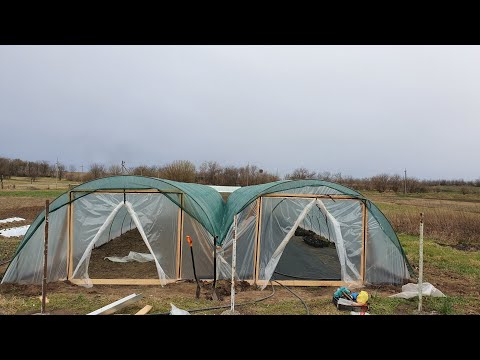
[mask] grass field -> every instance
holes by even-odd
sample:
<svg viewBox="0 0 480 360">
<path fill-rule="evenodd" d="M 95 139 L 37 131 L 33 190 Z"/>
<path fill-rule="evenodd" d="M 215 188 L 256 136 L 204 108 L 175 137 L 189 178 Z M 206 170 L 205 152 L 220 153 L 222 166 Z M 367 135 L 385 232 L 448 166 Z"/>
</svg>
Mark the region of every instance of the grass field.
<svg viewBox="0 0 480 360">
<path fill-rule="evenodd" d="M 390 193 L 365 192 L 364 195 L 376 203 L 389 219 L 397 232 L 410 262 L 416 270 L 418 262 L 418 221 L 420 212 L 425 212 L 424 278 L 446 294 L 446 298 L 424 298 L 424 313 L 429 314 L 480 314 L 480 222 L 480 193 L 471 192 L 464 195 L 461 189 L 429 193 L 401 195 Z M 195 299 L 195 284 L 187 282 L 169 285 L 163 288 L 156 286 L 143 287 L 137 286 L 98 286 L 88 289 L 63 283 L 49 284 L 49 303 L 46 308 L 53 313 L 84 314 L 135 292 L 145 294 L 140 302 L 125 309 L 121 313 L 134 313 L 147 304 L 154 306 L 152 312 L 167 312 L 171 303 L 186 309 L 229 304 L 228 296 L 221 302 L 206 300 L 203 292 L 201 299 Z M 52 189 L 50 184 L 40 190 L 29 190 L 27 185 L 0 191 L 0 218 L 19 216 L 26 218 L 25 223 L 31 223 L 44 204 L 46 198 L 52 200 L 69 188 L 67 182 L 63 189 Z M 0 314 L 11 314 L 39 312 L 40 307 L 39 296 L 41 292 L 40 286 L 0 285 Z M 400 287 L 368 287 L 370 314 L 414 314 L 417 307 L 417 299 L 406 300 L 387 297 L 400 291 Z M 242 314 L 304 314 L 305 310 L 300 302 L 285 289 L 276 286 L 275 295 L 264 301 L 238 308 Z M 335 288 L 293 288 L 307 303 L 312 314 L 333 314 L 344 315 L 350 313 L 337 311 L 330 301 Z M 0 238 L 0 262 L 10 259 L 21 239 Z M 268 295 L 271 291 L 269 287 L 263 291 L 254 290 L 239 292 L 237 302 L 251 301 Z M 222 310 L 201 311 L 200 314 L 221 314 Z M 0 266 L 1 275 L 6 266 Z"/>
<path fill-rule="evenodd" d="M 64 191 L 71 187 L 78 185 L 77 183 L 63 179 L 56 182 L 54 178 L 44 177 L 40 177 L 33 181 L 29 178 L 25 177 L 13 177 L 3 180 L 3 189 L 5 192 L 12 191 L 21 191 L 44 190 L 62 190 Z"/>
</svg>

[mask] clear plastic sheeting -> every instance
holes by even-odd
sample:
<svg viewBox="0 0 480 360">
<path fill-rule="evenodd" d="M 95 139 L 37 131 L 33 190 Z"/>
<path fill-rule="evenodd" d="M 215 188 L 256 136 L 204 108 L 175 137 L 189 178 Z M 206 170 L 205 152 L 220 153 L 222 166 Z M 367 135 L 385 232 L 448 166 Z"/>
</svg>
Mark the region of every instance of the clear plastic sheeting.
<svg viewBox="0 0 480 360">
<path fill-rule="evenodd" d="M 174 305 L 171 303 L 170 302 L 171 308 L 170 315 L 191 315 L 188 311 L 178 308 Z"/>
<path fill-rule="evenodd" d="M 109 241 L 111 236 L 119 231 L 119 227 L 112 229 L 115 218 L 125 218 L 125 215 L 118 216 L 125 208 L 154 259 L 161 285 L 166 285 L 166 279 L 176 278 L 176 270 L 175 266 L 178 218 L 179 209 L 170 199 L 160 194 L 146 194 L 125 194 L 126 203 L 122 194 L 91 194 L 79 199 L 74 210 L 78 214 L 77 219 L 88 219 L 93 223 L 88 227 L 80 226 L 80 234 L 75 233 L 75 242 L 79 244 L 88 243 L 81 257 L 76 263 L 73 278 L 82 280 L 82 285 L 89 287 L 93 285 L 88 275 L 89 260 L 93 248 Z M 107 211 L 114 205 L 115 201 L 119 202 L 107 216 Z M 92 211 L 97 213 L 96 220 L 91 220 Z M 88 214 L 82 217 L 82 210 Z M 92 201 L 94 204 L 92 209 Z"/>
<path fill-rule="evenodd" d="M 335 235 L 332 240 L 334 241 L 337 249 L 337 253 L 342 267 L 342 280 L 348 282 L 354 282 L 360 280 L 361 255 L 362 247 L 362 225 L 363 221 L 362 212 L 362 205 L 360 201 L 356 200 L 331 200 L 324 199 L 316 201 L 318 206 L 333 226 Z"/>
<path fill-rule="evenodd" d="M 256 240 L 257 210 L 257 200 L 251 204 L 238 214 L 238 223 L 236 247 L 236 271 L 235 278 L 239 280 L 249 279 L 253 279 L 254 271 L 254 249 Z M 217 251 L 217 278 L 222 279 L 231 279 L 231 274 L 232 268 L 231 264 L 232 260 L 233 238 L 233 223 L 222 245 Z"/>
<path fill-rule="evenodd" d="M 324 186 L 303 186 L 305 187 L 294 188 L 276 192 L 276 194 L 298 194 L 319 195 L 342 195 L 343 193 L 337 190 L 330 187 Z"/>
<path fill-rule="evenodd" d="M 27 242 L 10 264 L 2 280 L 2 283 L 13 283 L 28 284 L 26 283 L 41 284 L 43 277 L 43 262 L 44 258 L 43 254 L 44 244 L 44 225 L 41 225 L 33 235 L 31 241 Z M 56 281 L 60 279 L 65 279 L 67 275 L 66 271 L 67 267 L 67 247 L 68 241 L 67 212 L 68 208 L 66 207 L 49 214 L 49 240 L 47 278 L 48 282 Z"/>
<path fill-rule="evenodd" d="M 178 238 L 178 224 L 180 208 L 170 200 L 175 197 L 176 201 L 180 202 L 180 196 L 176 194 L 168 194 L 168 197 L 162 194 L 132 194 L 126 198 L 131 201 L 135 214 L 137 214 L 139 221 L 144 230 L 150 246 L 155 258 L 161 266 L 165 274 L 166 279 L 177 279 L 176 268 L 176 262 Z"/>
<path fill-rule="evenodd" d="M 130 251 L 128 255 L 123 257 L 114 257 L 116 256 L 108 257 L 104 257 L 105 260 L 109 260 L 109 261 L 121 263 L 132 262 L 149 262 L 154 261 L 154 256 L 151 254 L 146 253 L 142 253 Z"/>
<path fill-rule="evenodd" d="M 324 236 L 330 241 L 334 242 L 341 268 L 341 280 L 348 282 L 354 282 L 360 280 L 360 266 L 362 226 L 361 206 L 358 200 L 341 200 L 297 198 L 272 198 L 264 197 L 262 201 L 262 226 L 260 240 L 260 260 L 259 277 L 265 286 L 272 276 L 285 248 L 299 225 L 303 224 L 306 228 Z M 297 269 L 301 269 L 303 258 L 291 259 L 298 263 Z M 297 278 L 302 278 L 301 270 L 296 270 L 300 272 L 292 275 Z M 322 222 L 327 226 L 321 226 Z"/>
<path fill-rule="evenodd" d="M 316 201 L 314 198 L 310 203 L 308 203 L 299 215 L 295 222 L 273 253 L 270 258 L 266 266 L 265 266 L 263 279 L 268 281 L 272 276 L 275 269 L 280 259 L 287 244 L 290 240 L 298 226 L 302 222 L 306 215 L 314 205 Z M 262 286 L 265 288 L 267 284 L 266 283 Z"/>
<path fill-rule="evenodd" d="M 208 233 L 204 227 L 199 224 L 196 220 L 184 212 L 184 225 L 182 243 L 182 255 L 181 278 L 184 279 L 194 279 L 191 254 L 188 243 L 185 239 L 188 234 L 191 237 L 193 245 L 192 247 L 194 255 L 197 278 L 202 279 L 213 279 L 213 237 Z"/>
<path fill-rule="evenodd" d="M 93 285 L 88 275 L 88 267 L 92 249 L 95 244 L 98 240 L 105 232 L 105 231 L 111 224 L 114 218 L 120 209 L 122 207 L 126 207 L 129 213 L 136 225 L 145 244 L 154 258 L 161 285 L 166 285 L 166 276 L 164 271 L 160 265 L 158 259 L 154 255 L 154 253 L 143 228 L 137 215 L 133 209 L 132 205 L 128 200 L 117 205 L 112 212 L 107 218 L 105 223 L 100 227 L 97 233 L 87 247 L 72 276 L 75 279 L 79 275 L 82 281 L 81 286 L 90 287 Z"/>
<path fill-rule="evenodd" d="M 408 299 L 413 298 L 419 296 L 419 285 L 414 283 L 409 283 L 402 286 L 402 292 L 397 294 L 392 295 L 389 297 Z M 422 295 L 424 296 L 441 297 L 445 297 L 445 295 L 431 284 L 427 282 L 422 283 Z"/>
<path fill-rule="evenodd" d="M 383 230 L 376 219 L 368 213 L 368 226 L 366 246 L 366 271 L 365 282 L 373 284 L 395 284 L 404 283 L 409 277 L 408 269 L 402 253 L 399 249 L 390 239 Z"/>
</svg>

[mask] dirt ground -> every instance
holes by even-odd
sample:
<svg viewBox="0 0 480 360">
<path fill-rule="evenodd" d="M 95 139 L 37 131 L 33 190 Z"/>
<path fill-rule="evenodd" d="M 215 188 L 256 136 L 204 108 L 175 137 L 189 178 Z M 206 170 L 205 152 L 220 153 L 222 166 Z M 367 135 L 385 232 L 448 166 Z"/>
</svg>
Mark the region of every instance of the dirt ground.
<svg viewBox="0 0 480 360">
<path fill-rule="evenodd" d="M 0 230 L 3 229 L 13 227 L 17 227 L 31 224 L 36 217 L 45 207 L 45 200 L 40 198 L 14 197 L 2 197 L 0 200 L 0 219 L 15 217 L 25 218 L 25 221 L 21 221 L 8 223 L 0 223 Z"/>
<path fill-rule="evenodd" d="M 125 233 L 121 236 L 105 244 L 98 248 L 93 249 L 89 265 L 89 274 L 90 278 L 103 278 L 107 279 L 114 278 L 123 278 L 127 279 L 131 278 L 144 279 L 157 279 L 158 275 L 154 261 L 144 263 L 136 262 L 116 263 L 104 258 L 113 256 L 120 257 L 127 256 L 130 251 L 149 254 L 149 251 L 142 239 L 137 229 L 134 229 Z"/>
<path fill-rule="evenodd" d="M 155 306 L 152 312 L 161 313 L 168 312 L 170 308 L 170 303 L 174 303 L 177 307 L 188 310 L 209 307 L 227 306 L 226 308 L 209 311 L 200 312 L 200 314 L 219 314 L 230 305 L 230 282 L 224 280 L 217 282 L 217 292 L 219 300 L 213 302 L 212 298 L 211 283 L 202 282 L 200 300 L 195 299 L 196 282 L 192 281 L 181 281 L 174 284 L 169 284 L 164 287 L 158 286 L 118 286 L 96 285 L 90 289 L 71 284 L 67 281 L 48 284 L 48 294 L 53 298 L 70 298 L 70 307 L 58 308 L 54 305 L 47 305 L 47 310 L 50 306 L 49 314 L 85 314 L 109 303 L 134 293 L 143 295 L 143 300 L 139 303 L 130 307 L 130 312 L 127 308 L 126 313 L 134 313 L 147 304 Z M 273 296 L 261 302 L 261 309 L 253 303 L 243 307 L 242 303 L 250 303 L 268 296 L 273 292 L 270 285 L 263 291 L 245 282 L 236 285 L 236 303 L 241 314 L 248 315 L 263 314 L 266 308 L 272 307 L 272 311 L 276 311 L 275 307 L 279 307 L 280 314 L 288 314 L 292 311 L 297 314 L 305 314 L 305 310 L 299 300 L 283 288 L 275 285 L 275 292 Z M 330 314 L 347 314 L 337 310 L 331 302 L 334 288 L 326 287 L 299 288 L 292 288 L 309 306 L 311 312 Z M 27 297 L 35 300 L 39 305 L 41 293 L 41 285 L 24 285 L 2 284 L 0 288 L 0 294 L 6 298 Z M 91 301 L 99 298 L 105 301 L 87 310 L 81 307 L 77 308 L 75 301 Z M 38 313 L 38 306 L 34 310 L 20 311 L 16 314 L 29 314 Z M 278 306 L 285 302 L 285 310 Z M 0 307 L 0 314 L 6 313 Z M 314 309 L 321 305 L 324 309 Z"/>
<path fill-rule="evenodd" d="M 171 303 L 186 309 L 202 307 L 228 305 L 230 301 L 230 284 L 227 280 L 218 282 L 217 287 L 218 301 L 212 301 L 211 283 L 202 283 L 202 287 L 200 299 L 195 299 L 195 281 L 182 281 L 164 286 L 118 286 L 96 285 L 91 288 L 80 287 L 67 282 L 49 283 L 48 289 L 51 300 L 49 307 L 52 314 L 85 314 L 107 304 L 133 293 L 141 293 L 144 297 L 139 303 L 126 309 L 124 313 L 135 313 L 142 306 L 149 304 L 154 306 L 152 312 L 167 312 Z M 141 263 L 114 263 L 104 259 L 105 256 L 125 256 L 130 251 L 149 252 L 135 230 L 93 251 L 90 266 L 90 278 L 157 278 L 156 268 L 153 262 Z M 39 298 L 41 292 L 41 285 L 23 285 L 1 284 L 0 289 L 0 314 L 29 314 L 38 312 Z M 274 296 L 259 303 L 239 307 L 240 312 L 244 314 L 304 314 L 305 310 L 299 300 L 284 288 L 276 285 Z M 29 225 L 43 208 L 45 199 L 21 197 L 12 198 L 2 197 L 0 201 L 0 219 L 16 216 L 26 218 L 25 222 L 11 223 L 3 227 Z M 456 275 L 446 276 L 444 271 L 440 271 L 434 267 L 426 268 L 430 281 L 438 286 L 445 294 L 479 298 L 478 285 L 471 283 Z M 294 287 L 293 290 L 305 300 L 314 314 L 346 314 L 335 309 L 331 302 L 335 287 Z M 268 296 L 272 291 L 270 286 L 262 291 L 245 282 L 237 284 L 237 303 L 250 302 Z M 0 263 L 11 257 L 21 238 L 0 238 Z M 386 297 L 401 290 L 400 286 L 365 287 L 373 298 Z M 411 313 L 415 305 L 401 303 L 392 313 Z M 204 311 L 199 313 L 220 314 L 223 309 L 212 311 Z M 467 309 L 462 313 L 478 313 L 477 309 Z M 6 268 L 6 264 L 0 267 L 0 278 Z"/>
</svg>

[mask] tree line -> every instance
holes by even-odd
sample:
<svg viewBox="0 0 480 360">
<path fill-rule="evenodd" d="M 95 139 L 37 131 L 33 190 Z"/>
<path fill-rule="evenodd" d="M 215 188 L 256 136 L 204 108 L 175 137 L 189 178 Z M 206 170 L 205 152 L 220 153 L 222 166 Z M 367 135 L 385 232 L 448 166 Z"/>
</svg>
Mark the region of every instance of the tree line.
<svg viewBox="0 0 480 360">
<path fill-rule="evenodd" d="M 19 159 L 12 159 L 0 157 L 0 175 L 7 179 L 12 176 L 23 177 L 29 177 L 33 182 L 39 177 L 58 177 L 60 180 L 64 178 L 67 170 L 65 165 L 61 163 L 53 164 L 45 160 L 37 161 L 26 161 Z M 75 167 L 73 165 L 69 171 L 75 171 Z"/>
<path fill-rule="evenodd" d="M 53 164 L 47 161 L 28 161 L 0 157 L 0 175 L 7 179 L 12 176 L 29 177 L 33 183 L 38 177 L 51 177 L 79 183 L 108 176 L 119 175 L 136 175 L 161 178 L 185 182 L 192 182 L 210 185 L 241 186 L 255 185 L 274 181 L 283 180 L 279 175 L 250 164 L 242 166 L 222 165 L 215 161 L 205 161 L 198 167 L 189 160 L 177 160 L 163 165 L 155 166 L 142 165 L 128 168 L 117 164 L 106 166 L 100 163 L 91 163 L 86 172 L 77 172 L 75 166 L 69 166 L 68 171 L 66 165 L 59 162 Z M 414 193 L 431 191 L 431 189 L 440 186 L 480 186 L 480 178 L 473 181 L 466 181 L 462 179 L 448 180 L 443 179 L 435 180 L 422 180 L 408 176 L 407 181 L 398 174 L 388 174 L 384 173 L 370 177 L 356 178 L 341 173 L 317 172 L 301 167 L 286 175 L 283 179 L 318 179 L 338 183 L 359 190 L 370 190 L 382 192 L 389 191 Z"/>
</svg>

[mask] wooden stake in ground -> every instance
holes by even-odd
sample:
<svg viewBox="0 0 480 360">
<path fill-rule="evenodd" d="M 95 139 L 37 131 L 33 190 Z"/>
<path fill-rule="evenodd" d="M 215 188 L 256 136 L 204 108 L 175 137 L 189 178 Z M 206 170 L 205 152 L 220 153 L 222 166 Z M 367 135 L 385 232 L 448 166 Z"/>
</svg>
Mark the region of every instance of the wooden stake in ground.
<svg viewBox="0 0 480 360">
<path fill-rule="evenodd" d="M 41 313 L 44 314 L 45 312 L 46 301 L 47 279 L 47 269 L 48 247 L 48 240 L 49 218 L 49 200 L 46 200 L 45 211 L 45 224 L 44 247 L 44 264 L 43 271 L 42 292 Z"/>
<path fill-rule="evenodd" d="M 237 215 L 235 215 L 234 218 L 234 234 L 233 239 L 232 260 L 232 272 L 231 293 L 231 313 L 234 314 L 235 312 L 235 282 L 236 260 L 236 242 L 238 233 L 237 232 Z"/>
<path fill-rule="evenodd" d="M 420 225 L 419 246 L 419 272 L 418 285 L 419 297 L 418 312 L 422 312 L 422 298 L 423 292 L 422 294 L 423 282 L 423 232 L 424 226 L 423 217 L 423 213 L 420 213 Z"/>
</svg>

